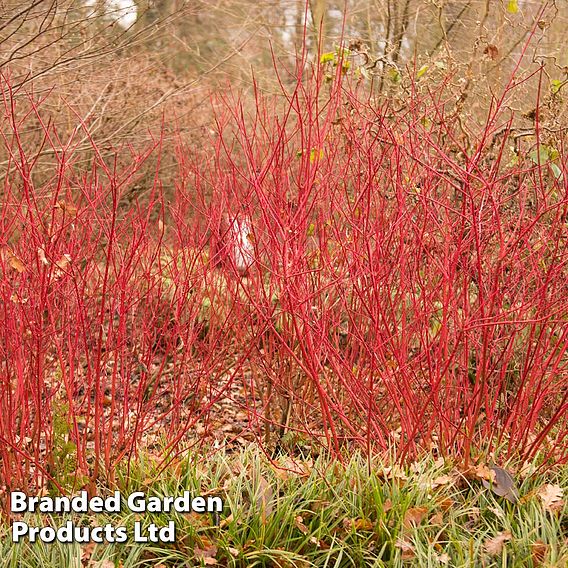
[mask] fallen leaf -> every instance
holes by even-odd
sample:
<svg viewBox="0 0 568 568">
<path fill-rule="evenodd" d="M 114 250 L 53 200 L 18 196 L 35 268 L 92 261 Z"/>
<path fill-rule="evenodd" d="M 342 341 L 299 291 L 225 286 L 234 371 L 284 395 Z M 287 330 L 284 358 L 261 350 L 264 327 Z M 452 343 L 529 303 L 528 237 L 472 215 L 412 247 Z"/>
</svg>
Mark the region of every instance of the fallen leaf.
<svg viewBox="0 0 568 568">
<path fill-rule="evenodd" d="M 519 499 L 519 493 L 514 480 L 510 473 L 506 470 L 493 464 L 488 467 L 486 466 L 479 466 L 479 476 L 485 488 L 489 489 L 497 495 L 503 497 L 512 503 L 517 503 Z M 487 476 L 487 469 L 491 472 Z"/>
<path fill-rule="evenodd" d="M 77 213 L 77 207 L 70 203 L 68 203 L 62 200 L 60 200 L 57 204 L 60 209 L 61 209 L 67 214 L 72 217 L 75 217 Z"/>
<path fill-rule="evenodd" d="M 217 561 L 215 557 L 217 553 L 218 549 L 216 545 L 210 545 L 203 549 L 197 548 L 194 549 L 194 554 L 196 558 L 202 561 L 206 565 L 216 565 Z"/>
<path fill-rule="evenodd" d="M 81 555 L 81 559 L 84 565 L 85 564 L 89 563 L 91 557 L 96 546 L 95 542 L 90 542 L 85 545 L 86 546 L 81 547 L 82 552 Z"/>
<path fill-rule="evenodd" d="M 484 51 L 484 54 L 488 55 L 492 60 L 496 60 L 498 56 L 499 52 L 498 47 L 492 44 L 488 44 L 490 45 L 487 45 Z"/>
<path fill-rule="evenodd" d="M 20 304 L 26 304 L 29 300 L 29 298 L 25 297 L 20 297 L 17 292 L 13 292 L 10 297 L 10 299 L 13 303 Z"/>
<path fill-rule="evenodd" d="M 480 516 L 481 516 L 481 512 L 480 508 L 476 507 L 470 507 L 468 510 L 468 516 L 470 520 L 475 521 L 479 520 Z"/>
<path fill-rule="evenodd" d="M 45 251 L 43 248 L 39 247 L 37 252 L 38 254 L 38 258 L 43 265 L 47 265 L 50 263 L 49 262 L 46 257 Z"/>
<path fill-rule="evenodd" d="M 432 482 L 432 488 L 434 489 L 438 487 L 445 486 L 451 484 L 454 480 L 453 476 L 447 475 L 443 475 L 435 478 Z"/>
<path fill-rule="evenodd" d="M 478 464 L 473 468 L 472 472 L 475 478 L 492 482 L 494 482 L 496 478 L 496 474 L 490 467 L 485 464 Z"/>
<path fill-rule="evenodd" d="M 90 567 L 93 568 L 115 568 L 115 562 L 109 559 L 103 559 L 103 560 L 91 562 Z"/>
<path fill-rule="evenodd" d="M 70 263 L 71 261 L 71 256 L 68 254 L 63 254 L 61 258 L 58 260 L 56 264 L 59 269 L 64 270 L 65 270 Z"/>
<path fill-rule="evenodd" d="M 26 268 L 23 262 L 14 254 L 9 251 L 8 252 L 8 262 L 11 267 L 19 273 L 23 273 L 26 269 Z"/>
<path fill-rule="evenodd" d="M 221 520 L 220 525 L 219 523 L 219 528 L 224 528 L 230 524 L 233 520 L 233 515 L 232 513 L 228 515 L 228 516 Z"/>
<path fill-rule="evenodd" d="M 525 478 L 533 474 L 536 470 L 536 465 L 532 462 L 524 461 L 520 469 L 518 474 L 521 478 Z"/>
<path fill-rule="evenodd" d="M 232 547 L 228 547 L 228 552 L 235 558 L 239 556 L 239 552 L 238 549 Z"/>
<path fill-rule="evenodd" d="M 434 525 L 439 525 L 443 524 L 443 513 L 441 512 L 436 512 L 429 520 L 429 524 Z"/>
<path fill-rule="evenodd" d="M 439 469 L 445 466 L 445 461 L 443 457 L 438 457 L 434 462 L 434 467 Z"/>
<path fill-rule="evenodd" d="M 437 561 L 442 564 L 448 565 L 450 560 L 450 558 L 448 554 L 447 553 L 443 553 L 439 555 L 435 553 L 434 554 L 434 555 Z"/>
<path fill-rule="evenodd" d="M 428 509 L 425 507 L 414 507 L 407 510 L 405 514 L 403 523 L 405 527 L 410 528 L 413 526 L 418 526 L 426 516 Z"/>
<path fill-rule="evenodd" d="M 491 512 L 497 517 L 503 519 L 507 518 L 502 508 L 498 507 L 491 507 L 491 506 L 487 509 Z"/>
<path fill-rule="evenodd" d="M 383 468 L 379 475 L 382 479 L 389 480 L 389 479 L 406 481 L 408 478 L 404 472 L 400 468 L 394 467 L 387 467 L 389 466 Z"/>
<path fill-rule="evenodd" d="M 439 501 L 438 500 L 438 505 L 444 512 L 448 510 L 454 505 L 454 501 L 449 497 L 447 497 L 443 499 Z"/>
<path fill-rule="evenodd" d="M 519 10 L 518 5 L 518 0 L 509 0 L 507 7 L 507 11 L 513 14 L 517 14 Z"/>
<path fill-rule="evenodd" d="M 509 531 L 503 531 L 494 537 L 486 540 L 484 546 L 485 550 L 488 554 L 493 556 L 500 555 L 503 549 L 504 544 L 512 539 L 512 533 Z"/>
<path fill-rule="evenodd" d="M 531 545 L 531 556 L 533 563 L 533 565 L 537 567 L 543 564 L 549 549 L 549 545 L 539 540 L 532 544 Z"/>
<path fill-rule="evenodd" d="M 303 523 L 303 517 L 299 515 L 295 517 L 295 525 L 304 535 L 308 533 L 309 531 L 308 527 Z"/>
<path fill-rule="evenodd" d="M 372 531 L 374 528 L 374 523 L 371 521 L 367 519 L 355 519 L 353 522 L 353 527 L 355 530 L 368 531 Z"/>
<path fill-rule="evenodd" d="M 415 558 L 415 548 L 411 543 L 400 538 L 397 538 L 395 545 L 397 548 L 401 549 L 402 553 L 402 560 L 408 560 Z"/>
<path fill-rule="evenodd" d="M 545 484 L 537 492 L 537 494 L 540 498 L 545 509 L 550 512 L 554 512 L 560 510 L 564 505 L 563 494 L 563 490 L 559 485 Z"/>
</svg>

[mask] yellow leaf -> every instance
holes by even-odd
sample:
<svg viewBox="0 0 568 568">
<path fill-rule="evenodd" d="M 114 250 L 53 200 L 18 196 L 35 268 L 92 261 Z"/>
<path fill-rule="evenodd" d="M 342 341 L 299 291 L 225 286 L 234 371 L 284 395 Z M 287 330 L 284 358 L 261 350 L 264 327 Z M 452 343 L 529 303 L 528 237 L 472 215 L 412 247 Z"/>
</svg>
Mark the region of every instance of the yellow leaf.
<svg viewBox="0 0 568 568">
<path fill-rule="evenodd" d="M 518 7 L 518 1 L 516 0 L 509 0 L 508 4 L 507 9 L 508 12 L 514 14 L 518 13 L 519 8 Z"/>
<path fill-rule="evenodd" d="M 323 63 L 334 62 L 337 55 L 333 52 L 329 52 L 321 55 L 320 59 L 320 63 L 325 64 Z"/>
<path fill-rule="evenodd" d="M 313 163 L 318 160 L 324 157 L 324 153 L 323 149 L 319 149 L 319 153 L 316 148 L 313 148 L 310 153 L 310 163 Z"/>
<path fill-rule="evenodd" d="M 429 66 L 425 64 L 426 65 L 421 66 L 417 73 L 417 78 L 421 78 L 426 72 L 428 70 Z"/>
</svg>

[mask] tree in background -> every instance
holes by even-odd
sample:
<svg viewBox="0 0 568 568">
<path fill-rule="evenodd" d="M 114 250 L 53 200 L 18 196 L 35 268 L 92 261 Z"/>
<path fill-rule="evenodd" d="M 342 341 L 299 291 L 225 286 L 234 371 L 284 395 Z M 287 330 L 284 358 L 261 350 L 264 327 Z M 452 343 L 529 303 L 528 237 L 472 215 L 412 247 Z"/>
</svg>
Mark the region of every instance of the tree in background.
<svg viewBox="0 0 568 568">
<path fill-rule="evenodd" d="M 295 66 L 297 54 L 307 48 L 307 62 L 316 65 L 320 53 L 349 59 L 348 73 L 368 87 L 375 96 L 409 96 L 407 78 L 417 75 L 425 88 L 435 88 L 436 82 L 449 79 L 454 84 L 456 117 L 467 103 L 467 118 L 482 120 L 492 98 L 486 94 L 498 92 L 518 61 L 528 36 L 535 32 L 534 49 L 525 55 L 520 71 L 529 73 L 543 64 L 549 83 L 545 88 L 543 113 L 558 127 L 563 117 L 561 95 L 567 78 L 568 56 L 562 49 L 568 33 L 567 18 L 554 1 L 424 0 L 265 0 L 253 3 L 245 0 L 190 1 L 174 0 L 6 0 L 0 9 L 0 72 L 10 76 L 16 98 L 20 87 L 31 87 L 38 96 L 51 90 L 49 112 L 60 133 L 69 135 L 79 116 L 99 146 L 110 152 L 124 141 L 133 144 L 147 140 L 151 130 L 158 130 L 166 115 L 165 134 L 174 129 L 184 132 L 190 142 L 200 140 L 211 116 L 206 111 L 210 93 L 230 86 L 244 92 L 252 87 L 252 76 L 261 90 L 278 93 L 274 67 L 280 72 L 281 79 L 293 85 L 294 75 L 283 72 Z M 534 112 L 521 97 L 511 103 L 511 112 L 516 111 L 519 128 L 531 128 Z M 38 159 L 37 172 L 52 162 L 47 153 Z M 527 102 L 539 79 L 535 77 L 526 83 Z M 25 144 L 38 145 L 38 133 L 30 131 Z M 89 143 L 84 139 L 85 159 L 89 159 Z"/>
</svg>

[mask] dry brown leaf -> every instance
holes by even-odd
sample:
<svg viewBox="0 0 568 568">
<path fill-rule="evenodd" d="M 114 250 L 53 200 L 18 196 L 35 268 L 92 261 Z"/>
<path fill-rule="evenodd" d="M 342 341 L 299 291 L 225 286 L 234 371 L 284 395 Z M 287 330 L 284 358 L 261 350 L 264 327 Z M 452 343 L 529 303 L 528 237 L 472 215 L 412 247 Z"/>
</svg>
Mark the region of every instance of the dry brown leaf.
<svg viewBox="0 0 568 568">
<path fill-rule="evenodd" d="M 525 478 L 533 474 L 536 470 L 537 469 L 535 463 L 527 461 L 524 461 L 518 473 L 519 476 L 524 479 Z"/>
<path fill-rule="evenodd" d="M 508 471 L 495 465 L 490 465 L 489 468 L 494 475 L 492 481 L 485 478 L 481 478 L 482 484 L 487 488 L 497 495 L 503 497 L 513 503 L 517 503 L 519 499 L 519 492 L 511 475 Z"/>
<path fill-rule="evenodd" d="M 492 44 L 488 44 L 483 53 L 489 56 L 491 60 L 496 60 L 498 56 L 499 52 L 498 47 Z"/>
<path fill-rule="evenodd" d="M 89 563 L 94 550 L 96 546 L 95 542 L 90 542 L 81 547 L 81 552 L 82 550 L 81 557 L 82 563 L 85 565 Z"/>
<path fill-rule="evenodd" d="M 488 465 L 484 464 L 479 464 L 472 469 L 473 476 L 480 480 L 485 480 L 490 482 L 494 482 L 496 478 L 496 474 Z"/>
<path fill-rule="evenodd" d="M 266 519 L 273 512 L 273 506 L 274 492 L 271 485 L 261 476 L 259 476 L 258 491 L 256 498 L 256 505 L 260 511 L 263 524 L 266 523 Z"/>
<path fill-rule="evenodd" d="M 509 531 L 503 531 L 494 537 L 486 540 L 484 546 L 485 550 L 488 554 L 493 556 L 500 555 L 502 552 L 504 544 L 512 539 L 512 533 Z"/>
<path fill-rule="evenodd" d="M 563 490 L 559 485 L 546 484 L 539 488 L 537 494 L 540 498 L 545 509 L 550 512 L 554 512 L 560 510 L 564 505 L 563 494 Z"/>
<path fill-rule="evenodd" d="M 61 258 L 56 262 L 56 268 L 54 272 L 54 279 L 57 280 L 61 278 L 65 273 L 66 270 L 71 262 L 71 256 L 68 254 L 63 254 Z"/>
<path fill-rule="evenodd" d="M 215 557 L 217 554 L 218 548 L 214 545 L 210 545 L 202 549 L 198 548 L 194 548 L 194 554 L 196 558 L 202 561 L 206 565 L 216 565 L 217 561 Z"/>
<path fill-rule="evenodd" d="M 415 548 L 411 543 L 400 538 L 397 538 L 395 545 L 397 548 L 401 549 L 402 553 L 402 560 L 412 560 L 415 556 Z"/>
<path fill-rule="evenodd" d="M 228 550 L 231 555 L 236 558 L 237 557 L 240 555 L 239 550 L 233 547 L 228 547 Z"/>
<path fill-rule="evenodd" d="M 445 486 L 451 484 L 454 480 L 453 476 L 447 475 L 442 475 L 437 477 L 431 482 L 432 489 L 434 489 L 438 487 Z"/>
<path fill-rule="evenodd" d="M 25 265 L 19 257 L 18 257 L 10 251 L 8 251 L 8 262 L 9 266 L 18 272 L 18 273 L 22 273 L 26 271 L 26 269 Z"/>
<path fill-rule="evenodd" d="M 383 468 L 379 475 L 380 478 L 387 480 L 391 479 L 395 480 L 399 480 L 406 481 L 408 478 L 404 472 L 400 468 L 396 467 L 390 467 L 388 466 Z"/>
<path fill-rule="evenodd" d="M 434 555 L 437 561 L 441 564 L 448 565 L 450 560 L 449 554 L 445 553 L 439 554 L 434 553 Z"/>
<path fill-rule="evenodd" d="M 68 203 L 62 200 L 60 200 L 57 204 L 59 208 L 63 210 L 66 214 L 72 217 L 75 217 L 77 213 L 77 207 L 72 204 L 73 203 Z"/>
<path fill-rule="evenodd" d="M 443 514 L 442 512 L 438 512 L 431 516 L 428 522 L 432 525 L 439 525 L 443 524 Z"/>
<path fill-rule="evenodd" d="M 303 523 L 303 517 L 299 515 L 295 517 L 295 525 L 304 535 L 308 533 L 309 531 L 308 527 Z"/>
<path fill-rule="evenodd" d="M 438 501 L 437 505 L 445 512 L 449 510 L 450 508 L 454 506 L 454 502 L 450 497 L 446 497 L 439 501 Z"/>
<path fill-rule="evenodd" d="M 38 254 L 38 258 L 43 265 L 48 265 L 49 263 L 48 259 L 46 257 L 45 250 L 41 247 L 39 247 L 37 252 Z"/>
<path fill-rule="evenodd" d="M 549 545 L 539 540 L 532 544 L 531 545 L 531 556 L 534 566 L 538 567 L 538 566 L 542 565 L 547 555 L 549 549 Z"/>
<path fill-rule="evenodd" d="M 428 509 L 425 507 L 414 507 L 407 510 L 404 516 L 404 520 L 403 522 L 405 527 L 409 528 L 420 525 L 420 524 L 427 514 Z"/>
<path fill-rule="evenodd" d="M 61 258 L 56 262 L 57 267 L 62 270 L 64 270 L 67 268 L 71 261 L 71 256 L 68 254 L 63 254 Z"/>
<path fill-rule="evenodd" d="M 473 522 L 477 522 L 481 516 L 481 512 L 480 508 L 476 507 L 470 507 L 468 510 L 468 518 Z"/>
<path fill-rule="evenodd" d="M 434 462 L 434 467 L 438 469 L 440 469 L 444 467 L 445 463 L 445 459 L 442 457 L 438 457 Z"/>
<path fill-rule="evenodd" d="M 13 303 L 20 304 L 26 304 L 29 300 L 29 298 L 25 297 L 20 297 L 18 293 L 17 292 L 13 292 L 10 297 L 10 299 Z"/>
<path fill-rule="evenodd" d="M 102 559 L 104 560 L 97 561 L 93 561 L 89 564 L 90 568 L 115 568 L 115 562 L 109 559 Z"/>
<path fill-rule="evenodd" d="M 359 518 L 353 520 L 353 527 L 355 530 L 368 531 L 372 531 L 374 528 L 374 523 L 367 519 L 363 519 Z"/>
</svg>

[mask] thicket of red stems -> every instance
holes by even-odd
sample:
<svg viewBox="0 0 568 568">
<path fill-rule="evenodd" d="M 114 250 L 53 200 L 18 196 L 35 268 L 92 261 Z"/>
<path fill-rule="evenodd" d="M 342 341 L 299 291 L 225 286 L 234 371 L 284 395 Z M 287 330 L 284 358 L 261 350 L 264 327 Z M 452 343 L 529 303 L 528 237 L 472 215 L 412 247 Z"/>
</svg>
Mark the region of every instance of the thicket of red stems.
<svg viewBox="0 0 568 568">
<path fill-rule="evenodd" d="M 160 137 L 143 152 L 123 147 L 109 161 L 93 143 L 91 164 L 77 163 L 74 148 L 89 129 L 78 119 L 75 139 L 60 140 L 36 97 L 13 92 L 4 78 L 2 137 L 9 151 L 1 203 L 0 456 L 1 478 L 10 488 L 61 482 L 60 446 L 67 440 L 79 481 L 112 475 L 117 462 L 134 452 L 157 425 L 173 449 L 194 439 L 197 423 L 210 435 L 219 401 L 241 388 L 249 427 L 261 442 L 272 448 L 284 434 L 340 453 L 347 443 L 370 451 L 395 450 L 401 460 L 425 450 L 471 458 L 496 450 L 525 459 L 542 450 L 551 461 L 567 460 L 568 358 L 567 175 L 563 139 L 551 140 L 520 142 L 508 128 L 506 103 L 514 94 L 513 80 L 495 103 L 482 131 L 470 134 L 467 148 L 450 92 L 413 87 L 404 107 L 370 97 L 365 87 L 337 74 L 330 79 L 318 69 L 276 100 L 256 95 L 256 111 L 246 114 L 236 94 L 214 99 L 215 131 L 200 150 L 178 143 L 179 183 L 166 198 L 159 177 Z M 123 198 L 138 181 L 139 166 L 149 157 L 158 158 L 155 178 L 141 199 L 126 205 Z M 49 152 L 56 162 L 51 179 L 34 184 L 33 165 Z M 254 262 L 245 271 L 236 256 L 245 239 Z M 24 150 L 23 138 L 34 128 L 39 141 L 33 152 Z M 247 235 L 219 229 L 234 218 Z"/>
</svg>

